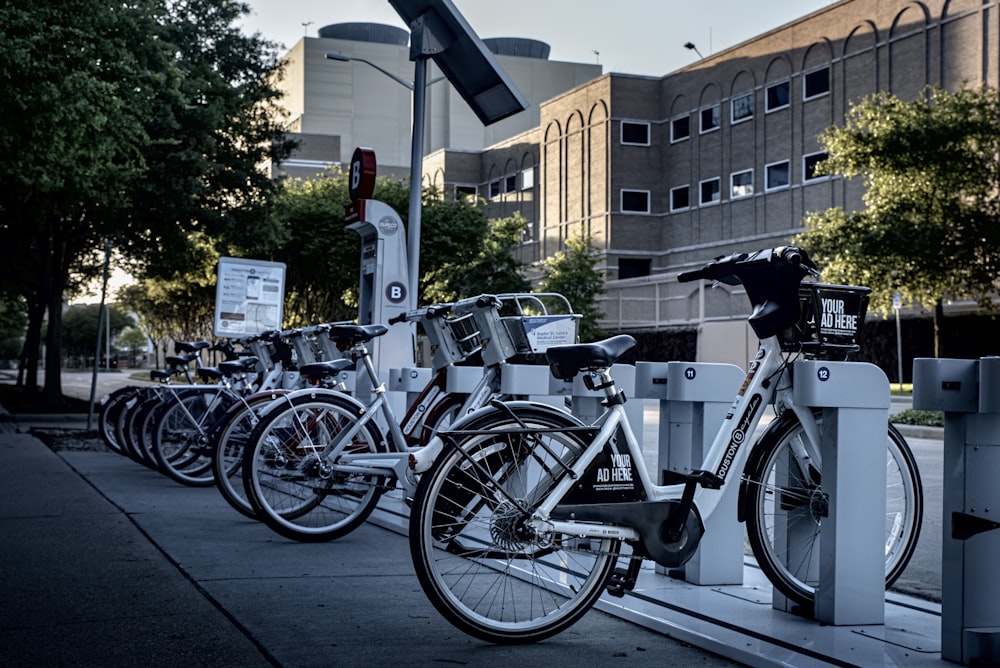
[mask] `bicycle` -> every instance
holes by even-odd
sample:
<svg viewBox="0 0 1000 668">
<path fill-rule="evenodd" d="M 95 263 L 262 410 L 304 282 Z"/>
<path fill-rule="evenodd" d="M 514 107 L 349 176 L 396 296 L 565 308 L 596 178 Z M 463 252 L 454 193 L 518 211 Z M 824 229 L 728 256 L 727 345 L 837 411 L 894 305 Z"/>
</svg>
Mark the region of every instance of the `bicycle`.
<svg viewBox="0 0 1000 668">
<path fill-rule="evenodd" d="M 435 608 L 452 624 L 472 636 L 495 643 L 534 642 L 554 635 L 576 622 L 604 592 L 621 597 L 634 586 L 643 559 L 650 559 L 668 569 L 678 568 L 691 558 L 726 484 L 739 484 L 751 547 L 761 567 L 776 589 L 800 606 L 812 606 L 816 582 L 786 563 L 773 530 L 775 521 L 820 523 L 825 513 L 817 415 L 807 407 L 795 406 L 788 377 L 791 362 L 797 354 L 839 356 L 857 345 L 826 342 L 815 322 L 816 312 L 800 308 L 800 282 L 817 269 L 801 249 L 783 247 L 724 257 L 679 277 L 681 281 L 708 279 L 743 285 L 754 309 L 749 321 L 760 342 L 759 351 L 700 469 L 685 473 L 664 471 L 662 485 L 654 484 L 624 411 L 625 395 L 616 387 L 610 367 L 636 345 L 632 337 L 622 334 L 597 343 L 549 348 L 547 354 L 553 376 L 569 380 L 583 371 L 585 384 L 603 395 L 605 412 L 589 425 L 562 410 L 534 402 L 494 402 L 442 432 L 440 451 L 429 464 L 422 452 L 413 458 L 414 472 L 421 475 L 411 510 L 409 540 L 418 581 Z M 903 494 L 887 488 L 894 519 L 887 514 L 886 582 L 899 576 L 916 546 L 922 509 L 919 474 L 906 442 L 891 426 L 887 432 L 887 462 Z M 743 437 L 753 433 L 768 404 L 774 405 L 777 419 L 758 441 Z M 626 568 L 617 567 L 619 557 L 628 560 Z"/>
<path fill-rule="evenodd" d="M 383 491 L 401 483 L 408 498 L 415 487 L 415 479 L 409 475 L 408 456 L 456 417 L 470 412 L 501 392 L 500 364 L 525 351 L 526 332 L 516 342 L 510 333 L 517 323 L 498 315 L 504 296 L 483 295 L 452 304 L 427 307 L 405 314 L 407 321 L 420 320 L 432 341 L 436 373 L 412 403 L 401 423 L 397 420 L 365 344 L 388 330 L 384 325 L 334 327 L 331 333 L 359 364 L 374 389 L 374 400 L 367 406 L 341 393 L 304 390 L 278 398 L 273 408 L 265 410 L 250 437 L 243 465 L 244 489 L 255 514 L 277 533 L 294 540 L 311 542 L 337 539 L 355 529 L 370 515 Z M 474 388 L 464 396 L 446 393 L 446 367 L 475 353 L 481 354 L 484 367 Z"/>
</svg>

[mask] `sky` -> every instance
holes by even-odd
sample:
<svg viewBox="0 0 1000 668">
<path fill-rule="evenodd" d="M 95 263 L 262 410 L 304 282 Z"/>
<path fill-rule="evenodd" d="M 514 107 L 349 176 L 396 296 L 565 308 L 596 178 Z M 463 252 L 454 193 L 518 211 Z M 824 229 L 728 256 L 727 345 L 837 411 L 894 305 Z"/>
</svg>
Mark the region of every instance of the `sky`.
<svg viewBox="0 0 1000 668">
<path fill-rule="evenodd" d="M 602 64 L 604 72 L 661 76 L 696 61 L 699 53 L 706 57 L 832 4 L 834 0 L 672 0 L 451 0 L 479 37 L 525 37 L 543 41 L 551 46 L 550 60 Z M 316 37 L 318 29 L 326 25 L 348 22 L 376 22 L 407 28 L 387 0 L 243 0 L 251 7 L 251 15 L 243 22 L 247 33 L 258 32 L 269 40 L 283 44 L 282 54 L 305 35 Z M 693 42 L 698 52 L 683 47 L 686 42 Z"/>
</svg>

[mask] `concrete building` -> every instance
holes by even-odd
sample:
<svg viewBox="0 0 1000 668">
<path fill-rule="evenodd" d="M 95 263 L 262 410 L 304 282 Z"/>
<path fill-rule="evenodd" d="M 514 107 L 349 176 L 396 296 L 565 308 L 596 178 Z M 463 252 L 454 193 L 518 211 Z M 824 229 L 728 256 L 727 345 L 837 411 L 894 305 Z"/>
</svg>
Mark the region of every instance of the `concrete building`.
<svg viewBox="0 0 1000 668">
<path fill-rule="evenodd" d="M 320 28 L 317 37 L 304 37 L 284 56 L 285 70 L 281 85 L 291 128 L 302 144 L 299 151 L 275 170 L 293 176 L 312 176 L 329 164 L 346 164 L 357 146 L 373 148 L 379 163 L 379 174 L 408 178 L 411 148 L 412 100 L 411 91 L 374 66 L 409 84 L 413 79 L 414 65 L 409 58 L 409 32 L 403 29 L 374 23 L 341 23 Z M 485 127 L 447 80 L 435 81 L 441 74 L 433 64 L 429 67 L 425 135 L 425 154 L 441 149 L 477 152 L 540 124 L 540 104 L 601 75 L 600 65 L 548 60 L 549 46 L 536 40 L 500 37 L 483 39 L 497 60 L 529 101 L 530 109 Z M 327 60 L 325 54 L 332 50 L 353 58 L 352 63 Z"/>
<path fill-rule="evenodd" d="M 828 7 L 662 77 L 607 73 L 541 103 L 538 125 L 492 145 L 479 154 L 441 149 L 425 160 L 425 180 L 470 191 L 473 185 L 490 203 L 492 216 L 506 216 L 519 209 L 529 222 L 521 258 L 535 262 L 556 253 L 570 236 L 583 232 L 603 251 L 607 280 L 605 327 L 609 330 L 698 326 L 701 359 L 745 364 L 757 344 L 743 321 L 749 309 L 742 291 L 676 283 L 676 273 L 728 252 L 780 245 L 800 230 L 803 214 L 836 206 L 860 208 L 863 183 L 814 175 L 814 166 L 823 158 L 816 135 L 841 120 L 852 102 L 881 89 L 912 100 L 929 84 L 954 90 L 963 85 L 997 84 L 1000 67 L 1000 13 L 997 0 L 841 0 Z"/>
</svg>

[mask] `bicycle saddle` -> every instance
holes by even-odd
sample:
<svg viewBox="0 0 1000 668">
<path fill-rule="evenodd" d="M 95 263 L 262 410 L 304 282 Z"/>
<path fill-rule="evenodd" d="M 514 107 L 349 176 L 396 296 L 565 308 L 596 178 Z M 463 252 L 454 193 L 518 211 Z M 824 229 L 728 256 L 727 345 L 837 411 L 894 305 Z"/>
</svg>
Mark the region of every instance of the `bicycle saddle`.
<svg viewBox="0 0 1000 668">
<path fill-rule="evenodd" d="M 300 367 L 299 372 L 308 379 L 312 381 L 317 382 L 325 378 L 334 376 L 341 371 L 353 367 L 353 361 L 346 359 L 340 359 L 336 360 L 326 361 L 306 364 Z"/>
<path fill-rule="evenodd" d="M 386 326 L 381 324 L 365 325 L 344 325 L 336 325 L 331 328 L 330 333 L 331 338 L 335 339 L 341 345 L 352 346 L 358 343 L 364 343 L 384 334 L 389 330 Z"/>
<path fill-rule="evenodd" d="M 635 339 L 629 335 L 618 335 L 595 343 L 554 346 L 547 349 L 546 354 L 552 375 L 560 380 L 571 380 L 579 371 L 587 369 L 607 368 L 623 356 L 632 350 L 636 345 Z"/>
</svg>

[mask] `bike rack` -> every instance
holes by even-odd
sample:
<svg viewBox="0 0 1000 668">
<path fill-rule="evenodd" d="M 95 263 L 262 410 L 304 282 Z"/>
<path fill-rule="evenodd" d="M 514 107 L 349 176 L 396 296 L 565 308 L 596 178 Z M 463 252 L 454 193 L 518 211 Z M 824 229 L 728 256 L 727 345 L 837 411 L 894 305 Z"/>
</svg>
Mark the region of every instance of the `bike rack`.
<svg viewBox="0 0 1000 668">
<path fill-rule="evenodd" d="M 737 365 L 725 364 L 679 362 L 640 362 L 636 363 L 636 398 L 659 400 L 658 466 L 660 470 L 687 473 L 699 467 L 711 445 L 720 426 L 744 377 L 744 372 Z M 657 564 L 656 572 L 673 576 L 698 585 L 743 584 L 744 530 L 737 517 L 738 483 L 725 486 L 720 505 L 706 523 L 706 530 L 698 549 L 687 564 L 678 569 L 669 570 Z"/>
<path fill-rule="evenodd" d="M 888 379 L 878 367 L 868 363 L 824 361 L 800 361 L 793 364 L 793 397 L 797 405 L 821 408 L 823 412 L 820 451 L 823 463 L 822 484 L 829 497 L 829 514 L 821 521 L 820 550 L 812 565 L 818 578 L 813 615 L 817 621 L 834 625 L 885 624 L 885 527 L 884 523 L 886 475 L 885 444 L 890 394 Z M 787 600 L 775 591 L 772 605 L 778 609 L 788 609 Z M 795 545 L 795 537 L 788 535 L 788 545 Z"/>
<path fill-rule="evenodd" d="M 980 660 L 989 665 L 1000 655 L 1000 580 L 996 576 L 995 560 L 1000 551 L 1000 510 L 1000 419 L 1000 357 L 986 357 L 979 360 L 916 358 L 913 368 L 913 409 L 944 411 L 943 498 L 944 533 L 942 549 L 941 658 L 970 666 Z"/>
</svg>

